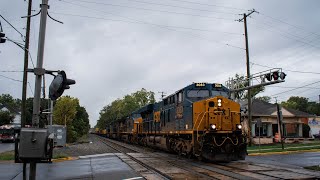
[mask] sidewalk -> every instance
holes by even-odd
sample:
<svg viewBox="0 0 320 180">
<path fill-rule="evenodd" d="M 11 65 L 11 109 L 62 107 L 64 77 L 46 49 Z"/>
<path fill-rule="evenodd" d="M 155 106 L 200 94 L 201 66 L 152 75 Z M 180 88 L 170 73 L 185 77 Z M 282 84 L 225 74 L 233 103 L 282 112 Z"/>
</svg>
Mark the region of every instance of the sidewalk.
<svg viewBox="0 0 320 180">
<path fill-rule="evenodd" d="M 143 179 L 140 174 L 137 173 L 112 153 L 108 153 L 97 157 L 93 155 L 91 156 L 83 156 L 76 160 L 71 161 L 55 162 L 51 164 L 37 164 L 37 175 L 36 179 L 44 179 L 48 180 L 59 179 L 87 179 L 94 180 L 114 179 L 116 180 L 132 178 L 137 179 Z M 0 179 L 4 179 L 21 180 L 23 175 L 22 172 L 22 164 L 8 163 L 0 163 Z M 27 173 L 30 171 L 27 165 Z"/>
</svg>

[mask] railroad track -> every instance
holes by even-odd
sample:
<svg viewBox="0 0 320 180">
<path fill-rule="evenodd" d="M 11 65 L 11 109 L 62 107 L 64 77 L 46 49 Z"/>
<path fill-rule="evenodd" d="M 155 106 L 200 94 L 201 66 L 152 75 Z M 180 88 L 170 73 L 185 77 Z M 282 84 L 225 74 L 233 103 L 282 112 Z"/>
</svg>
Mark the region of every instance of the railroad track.
<svg viewBox="0 0 320 180">
<path fill-rule="evenodd" d="M 115 147 L 117 152 L 122 153 L 117 156 L 126 162 L 128 161 L 127 157 L 151 171 L 161 179 L 238 179 L 242 180 L 253 179 L 317 179 L 317 173 L 302 171 L 294 171 L 288 168 L 275 167 L 266 165 L 251 164 L 243 161 L 239 162 L 223 163 L 207 163 L 180 157 L 176 155 L 160 152 L 145 152 L 141 153 L 142 149 L 136 146 L 117 141 L 102 137 L 100 137 L 101 139 L 106 145 Z M 155 179 L 147 175 L 145 176 L 141 173 L 146 179 Z M 128 162 L 129 166 L 132 162 Z"/>
</svg>

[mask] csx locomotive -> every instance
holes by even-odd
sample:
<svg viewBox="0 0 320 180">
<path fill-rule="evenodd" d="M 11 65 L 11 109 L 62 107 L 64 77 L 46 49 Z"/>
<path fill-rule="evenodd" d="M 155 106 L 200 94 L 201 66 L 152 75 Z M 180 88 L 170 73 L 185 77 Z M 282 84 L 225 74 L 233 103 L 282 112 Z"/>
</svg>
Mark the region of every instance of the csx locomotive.
<svg viewBox="0 0 320 180">
<path fill-rule="evenodd" d="M 118 119 L 107 125 L 106 130 L 106 136 L 132 143 L 155 147 L 168 151 L 173 152 L 190 157 L 193 156 L 212 161 L 222 161 L 226 162 L 234 160 L 244 160 L 247 154 L 247 148 L 246 137 L 242 132 L 240 105 L 229 98 L 230 94 L 229 90 L 221 84 L 213 83 L 194 83 L 177 91 L 173 94 L 154 104 L 150 104 L 133 112 L 129 117 Z"/>
</svg>

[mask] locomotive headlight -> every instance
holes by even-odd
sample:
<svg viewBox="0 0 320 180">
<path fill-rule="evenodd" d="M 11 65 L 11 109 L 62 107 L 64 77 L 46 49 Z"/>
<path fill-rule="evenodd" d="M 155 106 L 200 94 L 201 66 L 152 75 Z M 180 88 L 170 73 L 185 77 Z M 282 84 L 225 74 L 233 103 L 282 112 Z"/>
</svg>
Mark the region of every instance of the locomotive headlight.
<svg viewBox="0 0 320 180">
<path fill-rule="evenodd" d="M 218 99 L 218 107 L 221 107 L 222 105 L 222 100 L 220 99 Z"/>
<path fill-rule="evenodd" d="M 242 125 L 240 124 L 235 125 L 237 126 L 237 129 L 242 129 Z"/>
<path fill-rule="evenodd" d="M 218 99 L 218 103 L 221 103 L 223 101 L 220 99 Z"/>
<path fill-rule="evenodd" d="M 211 127 L 214 131 L 216 129 L 216 125 L 214 124 L 212 124 Z"/>
</svg>

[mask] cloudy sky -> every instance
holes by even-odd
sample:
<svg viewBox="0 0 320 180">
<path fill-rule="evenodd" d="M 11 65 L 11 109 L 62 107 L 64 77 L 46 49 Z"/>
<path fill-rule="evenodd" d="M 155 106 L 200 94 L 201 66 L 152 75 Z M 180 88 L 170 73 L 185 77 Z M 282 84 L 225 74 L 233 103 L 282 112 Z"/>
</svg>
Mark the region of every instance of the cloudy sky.
<svg viewBox="0 0 320 180">
<path fill-rule="evenodd" d="M 119 98 L 143 88 L 156 93 L 156 98 L 161 98 L 158 92 L 163 91 L 169 94 L 193 82 L 210 82 L 223 83 L 236 74 L 246 75 L 246 68 L 244 32 L 243 22 L 234 21 L 242 18 L 243 14 L 254 8 L 258 13 L 253 13 L 248 21 L 249 44 L 251 67 L 252 74 L 267 70 L 271 68 L 282 68 L 287 75 L 286 82 L 266 87 L 265 92 L 258 95 L 276 96 L 279 101 L 285 101 L 291 96 L 301 96 L 306 97 L 313 101 L 318 101 L 320 92 L 320 60 L 320 20 L 320 2 L 316 0 L 303 1 L 299 0 L 270 0 L 266 1 L 240 0 L 218 1 L 204 0 L 63 0 L 49 0 L 49 14 L 65 24 L 60 24 L 48 18 L 47 25 L 44 59 L 44 68 L 51 70 L 65 70 L 69 78 L 75 79 L 77 83 L 64 93 L 79 98 L 80 104 L 86 108 L 90 116 L 90 125 L 95 125 L 102 107 Z M 8 93 L 17 98 L 21 98 L 22 83 L 14 80 L 22 80 L 23 60 L 24 52 L 16 45 L 8 41 L 4 44 L 0 44 L 0 94 Z M 23 0 L 0 0 L 0 14 L 23 34 L 25 34 L 26 19 L 20 17 L 26 15 L 28 2 Z M 40 16 L 32 17 L 30 51 L 34 64 L 36 64 Z M 0 19 L 7 37 L 23 44 L 23 37 L 4 21 Z M 28 97 L 33 97 L 34 81 L 34 75 L 30 73 L 28 79 L 30 86 L 28 90 Z M 38 13 L 40 0 L 33 0 L 33 13 Z M 48 87 L 53 77 L 46 75 L 46 82 Z M 31 61 L 29 61 L 29 68 L 33 68 Z"/>
</svg>

